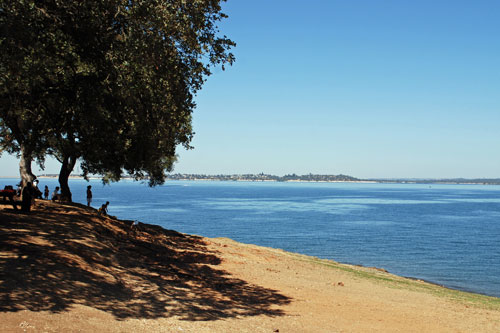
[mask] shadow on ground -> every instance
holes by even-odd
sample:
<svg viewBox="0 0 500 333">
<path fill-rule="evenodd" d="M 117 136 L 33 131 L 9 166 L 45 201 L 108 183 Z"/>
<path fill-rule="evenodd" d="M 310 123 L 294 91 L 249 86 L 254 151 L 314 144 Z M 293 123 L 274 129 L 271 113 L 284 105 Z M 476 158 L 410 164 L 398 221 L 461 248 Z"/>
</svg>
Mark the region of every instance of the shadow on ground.
<svg viewBox="0 0 500 333">
<path fill-rule="evenodd" d="M 83 207 L 48 203 L 40 205 L 28 214 L 5 209 L 0 211 L 0 310 L 9 312 L 24 310 L 62 312 L 78 303 L 111 313 L 118 319 L 134 318 L 149 319 L 176 316 L 183 320 L 214 320 L 225 318 L 262 315 L 279 317 L 285 313 L 277 307 L 290 303 L 290 299 L 276 291 L 248 283 L 240 279 L 232 278 L 228 272 L 216 268 L 220 261 L 216 252 L 211 252 L 202 238 L 182 234 L 151 225 L 141 224 L 137 230 L 131 228 L 132 221 L 121 221 L 97 216 L 94 210 Z"/>
</svg>

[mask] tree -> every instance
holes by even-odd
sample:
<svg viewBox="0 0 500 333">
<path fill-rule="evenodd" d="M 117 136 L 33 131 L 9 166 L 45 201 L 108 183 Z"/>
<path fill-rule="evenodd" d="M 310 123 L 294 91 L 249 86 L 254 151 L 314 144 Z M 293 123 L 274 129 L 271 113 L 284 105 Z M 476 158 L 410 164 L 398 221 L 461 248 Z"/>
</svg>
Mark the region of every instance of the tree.
<svg viewBox="0 0 500 333">
<path fill-rule="evenodd" d="M 40 123 L 44 116 L 44 108 L 43 103 L 48 100 L 47 95 L 48 90 L 44 85 L 49 78 L 54 75 L 54 70 L 58 67 L 55 61 L 51 61 L 51 45 L 44 45 L 47 40 L 47 34 L 44 28 L 47 24 L 46 16 L 37 11 L 30 10 L 28 4 L 23 2 L 8 2 L 2 1 L 0 11 L 0 145 L 0 151 L 5 151 L 17 154 L 20 158 L 20 173 L 23 183 L 34 180 L 34 176 L 31 170 L 31 161 L 36 158 L 43 163 L 45 145 L 43 136 L 39 135 Z M 36 30 L 40 31 L 40 35 L 34 34 Z"/>
<path fill-rule="evenodd" d="M 233 63 L 235 57 L 228 51 L 236 44 L 227 38 L 218 36 L 217 22 L 226 17 L 221 11 L 220 0 L 163 0 L 44 1 L 14 0 L 2 3 L 0 10 L 1 88 L 0 130 L 2 134 L 1 146 L 9 152 L 26 154 L 25 161 L 35 158 L 41 164 L 46 153 L 54 156 L 62 163 L 59 178 L 63 196 L 72 199 L 67 180 L 77 160 L 81 160 L 82 169 L 85 176 L 91 173 L 103 175 L 105 181 L 120 179 L 125 171 L 136 179 L 149 179 L 150 185 L 162 184 L 165 179 L 165 172 L 171 170 L 176 159 L 176 146 L 181 145 L 189 150 L 192 137 L 191 115 L 196 106 L 193 98 L 215 66 Z M 17 125 L 22 118 L 23 128 Z"/>
</svg>

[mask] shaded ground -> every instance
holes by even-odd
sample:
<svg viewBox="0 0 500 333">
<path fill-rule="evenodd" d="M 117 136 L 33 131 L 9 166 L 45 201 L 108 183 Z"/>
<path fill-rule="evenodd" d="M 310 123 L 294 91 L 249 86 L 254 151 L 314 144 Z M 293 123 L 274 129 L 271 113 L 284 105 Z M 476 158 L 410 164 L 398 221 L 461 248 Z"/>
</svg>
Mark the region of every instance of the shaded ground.
<svg viewBox="0 0 500 333">
<path fill-rule="evenodd" d="M 150 319 L 173 316 L 186 320 L 215 320 L 223 318 L 260 315 L 273 316 L 283 315 L 283 311 L 273 306 L 290 303 L 290 299 L 277 291 L 246 282 L 217 267 L 221 261 L 216 252 L 209 250 L 201 237 L 186 235 L 141 223 L 137 229 L 131 227 L 132 221 L 122 221 L 97 215 L 95 210 L 79 205 L 64 205 L 42 202 L 30 213 L 26 214 L 10 209 L 0 210 L 0 311 L 9 312 L 22 310 L 59 312 L 66 311 L 77 303 L 113 314 L 117 319 L 136 318 Z"/>
<path fill-rule="evenodd" d="M 450 290 L 423 282 L 402 278 L 380 270 L 351 266 L 274 249 L 239 243 L 224 238 L 210 239 L 182 234 L 155 226 L 140 224 L 138 230 L 131 228 L 132 222 L 97 216 L 95 210 L 79 205 L 62 205 L 42 201 L 29 215 L 13 210 L 11 205 L 0 205 L 0 332 L 260 332 L 500 332 L 500 299 Z"/>
</svg>

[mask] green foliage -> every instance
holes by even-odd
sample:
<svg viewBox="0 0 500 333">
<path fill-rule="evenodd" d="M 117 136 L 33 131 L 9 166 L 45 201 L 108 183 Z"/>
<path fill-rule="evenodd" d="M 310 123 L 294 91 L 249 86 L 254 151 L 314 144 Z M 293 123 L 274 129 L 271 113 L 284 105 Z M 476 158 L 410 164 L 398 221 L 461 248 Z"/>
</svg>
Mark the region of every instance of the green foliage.
<svg viewBox="0 0 500 333">
<path fill-rule="evenodd" d="M 18 152 L 21 145 L 27 146 L 41 162 L 46 154 L 51 154 L 62 162 L 80 157 L 84 174 L 94 173 L 103 175 L 105 180 L 119 180 L 124 171 L 137 179 L 149 179 L 151 185 L 163 183 L 166 171 L 170 171 L 176 159 L 176 146 L 181 145 L 189 150 L 192 137 L 191 115 L 195 107 L 193 97 L 202 86 L 213 67 L 233 63 L 235 57 L 227 50 L 236 45 L 230 39 L 218 36 L 217 22 L 226 17 L 221 11 L 220 0 L 131 1 L 127 0 L 61 1 L 10 0 L 1 2 L 0 15 L 0 94 L 1 104 L 0 115 L 1 147 L 9 152 Z"/>
</svg>

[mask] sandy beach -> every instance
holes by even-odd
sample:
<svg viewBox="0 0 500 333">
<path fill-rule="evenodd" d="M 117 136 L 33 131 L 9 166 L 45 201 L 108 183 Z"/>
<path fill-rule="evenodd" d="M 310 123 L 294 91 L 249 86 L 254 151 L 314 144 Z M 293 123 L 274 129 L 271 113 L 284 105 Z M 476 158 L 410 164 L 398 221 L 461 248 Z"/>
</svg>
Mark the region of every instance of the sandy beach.
<svg viewBox="0 0 500 333">
<path fill-rule="evenodd" d="M 212 239 L 180 233 L 141 223 L 135 228 L 131 222 L 99 216 L 95 209 L 75 204 L 71 205 L 39 201 L 29 214 L 13 210 L 11 205 L 0 205 L 0 331 L 5 332 L 500 332 L 500 299 L 451 290 L 421 281 L 399 277 L 378 269 L 352 266 L 269 248 L 239 243 L 225 238 Z"/>
</svg>

